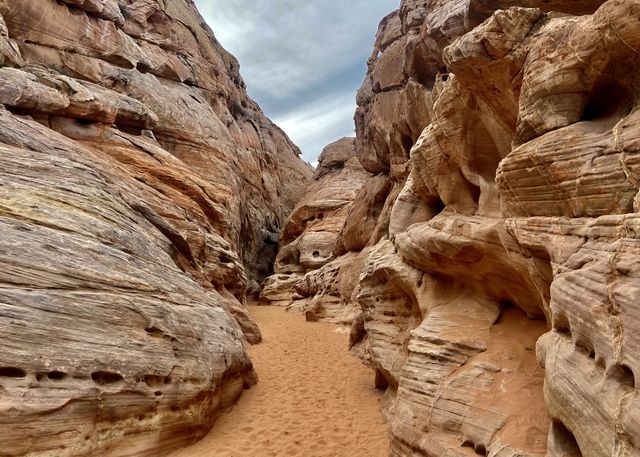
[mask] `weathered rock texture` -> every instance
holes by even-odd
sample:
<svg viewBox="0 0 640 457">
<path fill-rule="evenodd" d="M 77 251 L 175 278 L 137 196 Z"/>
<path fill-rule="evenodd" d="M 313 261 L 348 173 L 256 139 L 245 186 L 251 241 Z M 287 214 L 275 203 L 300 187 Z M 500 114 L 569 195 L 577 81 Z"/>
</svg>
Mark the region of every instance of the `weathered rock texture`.
<svg viewBox="0 0 640 457">
<path fill-rule="evenodd" d="M 380 26 L 368 75 L 358 95 L 356 154 L 369 175 L 352 205 L 333 252 L 347 261 L 351 282 L 338 280 L 330 263 L 306 276 L 302 284 L 316 294 L 338 289 L 331 314 L 309 310 L 315 318 L 334 317 L 357 302 L 359 311 L 352 320 L 351 346 L 376 369 L 376 385 L 387 390 L 385 409 L 392 436 L 392 456 L 589 457 L 640 457 L 640 395 L 635 378 L 640 375 L 640 110 L 640 0 L 548 1 L 405 0 Z"/>
<path fill-rule="evenodd" d="M 362 168 L 356 154 L 353 138 L 343 138 L 325 148 L 319 158 L 319 164 L 312 183 L 284 225 L 280 241 L 280 248 L 275 265 L 275 274 L 265 282 L 261 296 L 273 304 L 287 306 L 292 305 L 307 312 L 310 317 L 317 313 L 326 313 L 337 321 L 351 323 L 353 309 L 347 309 L 340 297 L 351 296 L 352 291 L 344 291 L 357 282 L 357 276 L 362 267 L 355 266 L 353 256 L 336 254 L 336 246 L 341 236 L 341 230 L 354 208 L 354 203 L 361 195 L 363 186 L 372 176 Z"/>
<path fill-rule="evenodd" d="M 298 157 L 298 150 L 246 94 L 236 60 L 222 49 L 189 0 L 158 1 L 152 0 L 0 0 L 0 281 L 0 456 L 159 455 L 199 438 L 209 429 L 218 410 L 233 401 L 254 378 L 244 344 L 260 341 L 259 331 L 241 304 L 246 292 L 270 273 L 280 227 L 313 172 Z"/>
</svg>

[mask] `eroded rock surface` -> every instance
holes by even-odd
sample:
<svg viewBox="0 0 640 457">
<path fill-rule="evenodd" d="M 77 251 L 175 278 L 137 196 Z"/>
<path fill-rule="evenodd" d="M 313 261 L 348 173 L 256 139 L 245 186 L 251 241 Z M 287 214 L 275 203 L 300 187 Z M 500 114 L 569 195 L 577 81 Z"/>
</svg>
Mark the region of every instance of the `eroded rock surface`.
<svg viewBox="0 0 640 457">
<path fill-rule="evenodd" d="M 313 171 L 298 158 L 299 151 L 246 94 L 236 60 L 221 47 L 190 1 L 116 0 L 52 1 L 0 0 L 0 261 L 0 330 L 4 346 L 0 358 L 0 454 L 5 456 L 160 455 L 200 438 L 210 427 L 219 410 L 233 402 L 244 387 L 254 382 L 253 370 L 244 349 L 247 342 L 259 342 L 261 334 L 241 302 L 270 271 L 280 228 Z"/>
<path fill-rule="evenodd" d="M 578 2 L 562 0 L 543 1 L 403 0 L 399 9 L 382 20 L 366 78 L 358 94 L 356 153 L 364 169 L 373 175 L 366 178 L 350 209 L 334 248 L 334 260 L 307 274 L 295 287 L 300 297 L 335 297 L 328 307 L 304 306 L 309 318 L 352 320 L 351 349 L 374 367 L 376 385 L 387 390 L 384 410 L 392 433 L 391 456 L 589 457 L 640 456 L 639 357 L 640 263 L 638 214 L 640 207 L 638 100 L 640 77 L 640 2 L 633 0 Z"/>
<path fill-rule="evenodd" d="M 361 167 L 356 154 L 353 138 L 343 138 L 325 148 L 319 158 L 319 164 L 312 183 L 286 222 L 280 240 L 280 247 L 275 266 L 275 274 L 266 280 L 261 297 L 274 305 L 293 306 L 306 311 L 310 317 L 328 307 L 335 311 L 345 307 L 341 301 L 340 285 L 347 288 L 356 284 L 360 268 L 354 267 L 354 257 L 337 251 L 336 247 L 339 242 L 344 225 L 362 191 L 363 186 L 372 176 Z M 349 275 L 348 270 L 353 272 L 347 281 L 341 278 Z M 348 310 L 343 318 L 349 324 Z"/>
</svg>

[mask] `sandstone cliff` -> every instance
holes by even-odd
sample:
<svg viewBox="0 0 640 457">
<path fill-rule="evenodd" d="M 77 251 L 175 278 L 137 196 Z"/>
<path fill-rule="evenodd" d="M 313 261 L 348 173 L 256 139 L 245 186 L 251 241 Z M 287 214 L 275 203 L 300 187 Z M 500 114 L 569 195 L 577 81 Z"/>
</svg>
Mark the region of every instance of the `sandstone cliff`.
<svg viewBox="0 0 640 457">
<path fill-rule="evenodd" d="M 275 274 L 264 283 L 261 297 L 272 304 L 297 307 L 311 315 L 328 307 L 341 316 L 331 314 L 335 320 L 350 323 L 352 310 L 344 306 L 341 297 L 351 296 L 350 292 L 340 289 L 341 282 L 349 288 L 356 280 L 348 275 L 349 270 L 357 275 L 360 269 L 352 264 L 353 258 L 336 260 L 334 252 L 342 228 L 350 214 L 362 188 L 371 175 L 362 168 L 357 157 L 353 138 L 344 138 L 324 148 L 319 158 L 319 164 L 311 184 L 298 204 L 285 223 L 280 240 L 281 247 L 275 263 Z"/>
<path fill-rule="evenodd" d="M 281 226 L 312 173 L 286 135 L 270 122 L 246 93 L 236 60 L 219 45 L 190 0 L 157 1 L 153 0 L 0 0 L 0 331 L 3 343 L 0 358 L 0 455 L 80 455 L 123 456 L 158 455 L 197 439 L 207 431 L 220 408 L 230 404 L 255 377 L 244 344 L 259 341 L 260 333 L 242 305 L 247 288 L 257 290 L 257 284 L 270 273 Z"/>
<path fill-rule="evenodd" d="M 368 176 L 352 204 L 327 263 L 293 284 L 299 299 L 306 293 L 309 318 L 353 317 L 351 347 L 376 369 L 376 385 L 388 389 L 384 408 L 392 436 L 392 456 L 491 456 L 607 457 L 640 455 L 640 397 L 635 380 L 640 373 L 638 326 L 640 322 L 640 136 L 638 102 L 640 82 L 640 2 L 636 0 L 583 1 L 546 1 L 406 0 L 380 26 L 366 79 L 358 95 L 356 154 Z M 321 273 L 347 257 L 352 270 L 338 282 L 335 269 Z"/>
</svg>

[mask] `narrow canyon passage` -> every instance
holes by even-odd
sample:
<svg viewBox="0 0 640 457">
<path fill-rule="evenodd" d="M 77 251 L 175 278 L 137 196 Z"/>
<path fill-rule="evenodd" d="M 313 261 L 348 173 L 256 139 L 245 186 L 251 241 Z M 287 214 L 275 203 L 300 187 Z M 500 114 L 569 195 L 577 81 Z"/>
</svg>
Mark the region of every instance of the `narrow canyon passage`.
<svg viewBox="0 0 640 457">
<path fill-rule="evenodd" d="M 211 431 L 204 439 L 192 446 L 173 453 L 171 457 L 257 457 L 280 456 L 329 457 L 353 456 L 384 457 L 388 455 L 388 434 L 380 410 L 381 392 L 375 390 L 373 384 L 373 372 L 347 352 L 348 334 L 336 333 L 334 325 L 319 323 L 307 323 L 300 314 L 286 312 L 283 308 L 250 306 L 250 310 L 263 332 L 264 341 L 249 351 L 259 378 L 259 384 L 244 392 L 239 402 L 232 410 L 219 418 Z"/>
</svg>

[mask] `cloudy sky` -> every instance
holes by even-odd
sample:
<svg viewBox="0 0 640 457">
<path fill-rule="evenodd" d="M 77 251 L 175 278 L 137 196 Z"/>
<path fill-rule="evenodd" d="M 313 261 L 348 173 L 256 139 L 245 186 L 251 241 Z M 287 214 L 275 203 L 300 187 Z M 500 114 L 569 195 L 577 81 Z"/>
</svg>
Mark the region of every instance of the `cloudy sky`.
<svg viewBox="0 0 640 457">
<path fill-rule="evenodd" d="M 198 7 L 223 46 L 238 58 L 249 93 L 261 106 L 264 112 L 289 134 L 293 141 L 301 147 L 305 161 L 314 162 L 325 145 L 344 136 L 354 136 L 353 115 L 355 108 L 355 95 L 364 78 L 367 59 L 371 53 L 378 24 L 383 17 L 398 7 L 400 0 L 196 0 Z"/>
</svg>

